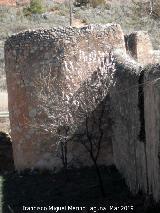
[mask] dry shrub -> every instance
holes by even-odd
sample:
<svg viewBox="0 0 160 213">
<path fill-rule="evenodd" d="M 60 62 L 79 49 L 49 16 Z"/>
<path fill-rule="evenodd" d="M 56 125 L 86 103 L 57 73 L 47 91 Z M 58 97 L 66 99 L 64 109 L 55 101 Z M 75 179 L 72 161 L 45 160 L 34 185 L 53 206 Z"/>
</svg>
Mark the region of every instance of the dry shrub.
<svg viewBox="0 0 160 213">
<path fill-rule="evenodd" d="M 94 8 L 95 8 L 100 5 L 105 5 L 106 3 L 106 1 L 104 0 L 89 0 L 89 5 Z"/>
<path fill-rule="evenodd" d="M 75 1 L 74 5 L 77 6 L 87 6 L 87 5 L 91 7 L 96 8 L 97 6 L 104 5 L 102 6 L 106 5 L 106 1 L 104 0 L 75 0 Z"/>
<path fill-rule="evenodd" d="M 160 1 L 159 0 L 155 0 L 153 4 L 153 8 L 152 15 L 154 18 L 159 19 L 160 17 Z"/>
<path fill-rule="evenodd" d="M 142 17 L 148 15 L 149 15 L 153 18 L 155 19 L 159 19 L 160 17 L 160 1 L 158 0 L 152 0 L 144 1 L 146 2 L 140 1 L 132 0 L 133 6 L 133 8 L 135 13 L 138 17 Z"/>
</svg>

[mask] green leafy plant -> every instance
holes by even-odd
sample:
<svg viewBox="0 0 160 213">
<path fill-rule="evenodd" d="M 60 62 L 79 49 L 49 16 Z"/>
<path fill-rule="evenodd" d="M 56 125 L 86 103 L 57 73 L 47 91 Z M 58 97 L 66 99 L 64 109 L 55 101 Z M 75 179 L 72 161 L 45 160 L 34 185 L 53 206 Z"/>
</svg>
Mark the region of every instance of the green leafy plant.
<svg viewBox="0 0 160 213">
<path fill-rule="evenodd" d="M 42 14 L 45 10 L 44 5 L 42 0 L 31 0 L 30 5 L 28 7 L 24 8 L 24 10 L 23 11 L 25 16 L 28 16 L 34 14 Z"/>
</svg>

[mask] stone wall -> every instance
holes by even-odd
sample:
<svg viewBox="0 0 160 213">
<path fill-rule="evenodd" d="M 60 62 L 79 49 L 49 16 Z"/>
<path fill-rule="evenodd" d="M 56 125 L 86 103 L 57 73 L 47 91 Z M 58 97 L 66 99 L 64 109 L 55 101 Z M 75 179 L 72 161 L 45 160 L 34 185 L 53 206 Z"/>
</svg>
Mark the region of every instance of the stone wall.
<svg viewBox="0 0 160 213">
<path fill-rule="evenodd" d="M 117 58 L 115 69 L 115 84 L 111 91 L 112 116 L 113 122 L 112 128 L 113 132 L 112 142 L 113 144 L 113 156 L 115 165 L 123 175 L 131 191 L 134 193 L 141 191 L 149 195 L 152 195 L 155 201 L 160 201 L 160 163 L 159 158 L 160 154 L 159 131 L 159 120 L 160 114 L 159 110 L 160 106 L 159 90 L 160 86 L 159 82 L 160 76 L 159 74 L 160 68 L 159 64 L 153 65 L 148 65 L 143 68 L 139 67 L 138 63 L 133 63 L 129 58 L 119 59 Z"/>
<path fill-rule="evenodd" d="M 145 139 L 146 161 L 147 168 L 148 188 L 148 192 L 149 194 L 153 194 L 153 196 L 156 201 L 160 200 L 160 137 L 159 133 L 160 123 L 159 124 L 160 118 L 160 94 L 160 66 L 158 63 L 157 65 L 151 66 L 146 67 L 144 73 L 144 109 L 145 125 L 146 141 Z"/>
<path fill-rule="evenodd" d="M 116 61 L 115 82 L 113 89 L 112 87 L 111 97 L 112 111 L 113 127 L 112 138 L 113 148 L 114 162 L 116 166 L 121 172 L 125 178 L 129 187 L 134 194 L 141 188 L 145 188 L 144 185 L 146 185 L 145 176 L 144 171 L 141 171 L 141 164 L 144 164 L 143 153 L 143 145 L 140 138 L 141 125 L 140 116 L 140 111 L 139 88 L 139 80 L 141 71 L 138 65 L 129 58 L 122 59 L 124 60 L 119 59 Z"/>
<path fill-rule="evenodd" d="M 57 157 L 57 139 L 52 131 L 54 126 L 64 125 L 66 116 L 68 116 L 65 101 L 72 96 L 81 88 L 82 83 L 88 79 L 99 68 L 104 67 L 103 63 L 105 57 L 109 56 L 110 51 L 116 48 L 121 49 L 125 53 L 124 37 L 123 33 L 119 25 L 102 25 L 89 26 L 81 29 L 71 28 L 60 28 L 48 30 L 29 31 L 10 37 L 5 44 L 5 62 L 6 66 L 7 82 L 9 101 L 9 107 L 11 127 L 11 132 L 13 143 L 13 149 L 15 165 L 16 169 L 20 170 L 25 168 L 46 167 L 51 169 L 62 166 L 60 161 Z M 108 150 L 108 164 L 113 163 L 110 143 Z M 72 154 L 68 157 L 70 162 L 72 162 Z M 84 161 L 82 155 L 82 161 L 86 163 L 88 161 Z M 82 153 L 84 152 L 82 148 Z"/>
</svg>

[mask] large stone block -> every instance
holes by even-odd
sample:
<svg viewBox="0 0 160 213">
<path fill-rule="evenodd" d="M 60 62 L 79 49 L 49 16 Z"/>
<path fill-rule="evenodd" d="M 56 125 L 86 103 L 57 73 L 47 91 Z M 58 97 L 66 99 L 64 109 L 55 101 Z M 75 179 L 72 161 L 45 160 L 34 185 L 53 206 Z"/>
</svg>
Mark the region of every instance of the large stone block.
<svg viewBox="0 0 160 213">
<path fill-rule="evenodd" d="M 125 53 L 124 37 L 123 33 L 119 25 L 113 24 L 101 26 L 102 25 L 89 26 L 80 29 L 72 28 L 60 28 L 45 30 L 28 31 L 11 36 L 5 43 L 5 58 L 9 104 L 9 110 L 11 126 L 11 132 L 13 143 L 13 148 L 14 160 L 16 169 L 21 170 L 27 168 L 43 167 L 51 169 L 63 166 L 60 160 L 57 156 L 57 144 L 58 140 L 54 133 L 58 126 L 63 126 L 69 116 L 65 102 L 79 90 L 84 82 L 91 77 L 93 73 L 103 66 L 104 59 L 109 57 L 110 52 L 116 48 L 120 49 Z M 104 152 L 108 154 L 108 164 L 112 163 L 111 141 L 108 145 L 109 151 Z M 85 163 L 86 161 L 84 155 L 75 155 Z M 73 151 L 68 158 L 70 162 L 73 162 Z M 74 149 L 78 150 L 76 144 Z M 82 154 L 84 152 L 82 147 Z"/>
<path fill-rule="evenodd" d="M 141 64 L 144 65 L 148 64 L 153 63 L 153 49 L 151 41 L 147 32 L 143 31 L 137 31 L 135 32 L 130 33 L 132 34 L 125 35 L 126 51 L 127 49 L 128 54 L 129 54 L 136 60 Z"/>
</svg>

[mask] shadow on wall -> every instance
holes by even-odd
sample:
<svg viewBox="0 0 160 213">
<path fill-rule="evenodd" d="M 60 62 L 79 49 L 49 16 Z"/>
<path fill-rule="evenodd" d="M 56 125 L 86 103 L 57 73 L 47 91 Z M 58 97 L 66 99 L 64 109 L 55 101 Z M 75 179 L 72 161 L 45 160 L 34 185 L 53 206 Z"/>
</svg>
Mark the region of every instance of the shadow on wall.
<svg viewBox="0 0 160 213">
<path fill-rule="evenodd" d="M 39 91 L 44 91 L 44 96 L 48 101 L 44 103 L 43 96 L 41 101 L 39 94 L 39 105 L 42 106 L 39 116 L 35 122 L 35 124 L 31 126 L 35 132 L 40 130 L 44 131 L 44 126 L 48 130 L 54 130 L 53 124 L 55 124 L 57 133 L 53 132 L 51 136 L 45 136 L 44 139 L 43 148 L 39 156 L 38 163 L 32 167 L 53 169 L 55 167 L 56 163 L 53 157 L 57 155 L 57 151 L 52 145 L 61 141 L 60 146 L 60 151 L 64 148 L 63 144 L 68 142 L 68 161 L 71 166 L 88 166 L 93 164 L 86 148 L 86 145 L 90 147 L 90 142 L 87 141 L 92 141 L 93 152 L 98 151 L 98 161 L 100 159 L 102 165 L 113 165 L 112 143 L 111 139 L 112 123 L 110 105 L 109 91 L 112 84 L 112 74 L 114 73 L 114 69 L 108 67 L 107 59 L 105 59 L 100 68 L 96 67 L 94 72 L 90 75 L 88 79 L 82 82 L 80 88 L 73 95 L 67 107 L 63 98 L 58 106 L 55 104 L 56 99 L 55 94 L 56 94 L 55 90 L 56 86 L 50 88 L 43 83 L 36 87 L 35 92 L 37 95 Z M 41 115 L 45 114 L 48 110 L 50 114 L 46 114 L 47 118 L 44 124 L 44 120 Z M 48 158 L 44 154 L 45 147 L 48 152 L 51 152 Z M 57 127 L 57 119 L 61 124 L 61 128 Z M 27 149 L 23 156 L 31 153 L 28 149 Z M 58 159 L 62 168 L 62 160 Z M 49 120 L 49 115 L 53 116 Z M 51 140 L 49 145 L 47 140 Z M 61 158 L 64 157 L 60 152 Z M 55 105 L 56 105 L 56 114 L 55 111 Z M 50 83 L 53 86 L 53 82 Z M 71 114 L 71 120 L 69 117 Z M 99 151 L 103 151 L 100 154 Z M 38 81 L 38 76 L 36 80 Z M 70 128 L 68 132 L 68 127 Z"/>
<path fill-rule="evenodd" d="M 61 131 L 58 133 L 61 138 L 65 140 L 60 143 L 60 152 L 62 161 L 64 167 L 64 156 L 66 156 L 66 161 L 70 160 L 69 165 L 81 167 L 86 166 L 94 165 L 96 163 L 102 165 L 113 165 L 112 135 L 112 124 L 113 122 L 111 114 L 110 88 L 111 80 L 109 76 L 113 74 L 114 70 L 110 70 L 110 73 L 106 76 L 102 74 L 102 70 L 98 69 L 90 76 L 90 78 L 83 82 L 80 88 L 74 93 L 72 98 L 71 98 L 69 111 L 72 115 L 72 123 L 68 122 L 61 127 Z M 68 157 L 65 152 L 65 147 L 61 147 L 66 145 Z M 76 102 L 76 105 L 72 104 Z M 70 154 L 72 156 L 70 159 Z M 108 68 L 105 69 L 108 71 Z"/>
</svg>

